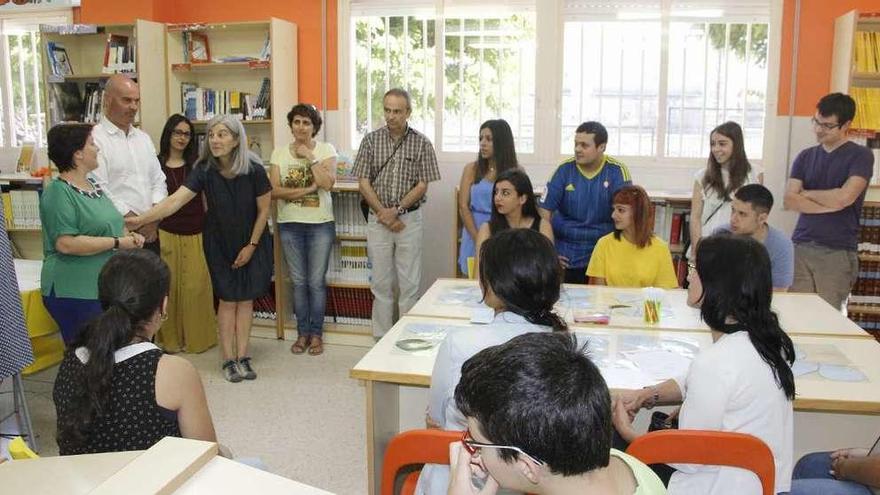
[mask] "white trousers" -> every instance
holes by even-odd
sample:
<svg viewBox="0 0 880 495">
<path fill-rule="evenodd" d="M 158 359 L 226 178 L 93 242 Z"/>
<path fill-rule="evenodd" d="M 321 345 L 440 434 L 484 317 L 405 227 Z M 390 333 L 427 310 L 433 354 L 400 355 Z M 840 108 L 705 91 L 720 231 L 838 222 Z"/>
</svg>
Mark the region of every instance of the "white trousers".
<svg viewBox="0 0 880 495">
<path fill-rule="evenodd" d="M 372 328 L 374 337 L 382 337 L 396 322 L 395 313 L 394 289 L 396 279 L 399 290 L 397 305 L 398 315 L 404 315 L 417 302 L 422 270 L 421 259 L 422 253 L 423 231 L 422 208 L 398 217 L 406 226 L 402 231 L 394 233 L 377 221 L 377 217 L 371 212 L 369 216 L 367 234 L 368 256 L 371 263 L 371 290 L 374 297 L 372 308 Z"/>
</svg>

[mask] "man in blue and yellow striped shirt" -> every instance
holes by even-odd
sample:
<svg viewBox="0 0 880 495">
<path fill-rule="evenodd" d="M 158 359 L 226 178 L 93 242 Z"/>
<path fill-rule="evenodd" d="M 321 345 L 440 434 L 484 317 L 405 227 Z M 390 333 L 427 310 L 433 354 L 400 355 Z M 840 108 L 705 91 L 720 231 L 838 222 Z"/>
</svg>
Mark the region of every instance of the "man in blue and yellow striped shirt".
<svg viewBox="0 0 880 495">
<path fill-rule="evenodd" d="M 557 251 L 565 269 L 565 282 L 585 284 L 587 280 L 585 272 L 597 240 L 613 230 L 611 199 L 618 189 L 632 183 L 628 168 L 621 162 L 604 154 L 608 137 L 607 130 L 600 122 L 583 122 L 575 132 L 575 156 L 559 165 L 547 185 L 547 190 L 540 205 L 540 213 L 552 223 Z"/>
</svg>

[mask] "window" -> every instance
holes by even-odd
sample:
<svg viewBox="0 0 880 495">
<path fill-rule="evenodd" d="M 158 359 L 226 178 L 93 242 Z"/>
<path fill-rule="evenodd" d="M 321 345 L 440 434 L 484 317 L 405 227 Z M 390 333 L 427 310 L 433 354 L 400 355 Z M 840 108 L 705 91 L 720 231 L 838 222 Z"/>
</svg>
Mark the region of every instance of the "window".
<svg viewBox="0 0 880 495">
<path fill-rule="evenodd" d="M 389 15 L 371 13 L 371 9 L 354 5 L 351 20 L 351 59 L 354 77 L 352 92 L 352 145 L 355 149 L 365 134 L 383 124 L 382 95 L 392 87 L 399 86 L 408 90 L 412 98 L 413 110 L 410 124 L 430 138 L 440 152 L 475 151 L 478 145 L 478 128 L 483 121 L 493 118 L 505 118 L 511 126 L 520 152 L 531 153 L 534 148 L 535 70 L 535 14 L 533 9 L 491 9 L 494 13 L 487 16 L 485 8 L 475 9 L 447 4 L 439 16 L 433 3 L 417 0 L 412 7 L 391 10 L 381 6 Z M 405 15 L 390 15 L 394 11 L 409 10 Z"/>
<path fill-rule="evenodd" d="M 34 143 L 40 147 L 45 147 L 46 135 L 46 114 L 42 70 L 40 59 L 40 42 L 39 23 L 62 24 L 68 22 L 68 14 L 39 15 L 32 12 L 27 17 L 17 16 L 0 19 L 0 86 L 2 93 L 0 100 L 0 110 L 2 114 L 0 121 L 0 146 L 20 146 L 25 143 Z"/>
<path fill-rule="evenodd" d="M 574 129 L 583 121 L 598 120 L 609 130 L 608 153 L 617 155 L 665 158 L 695 158 L 708 156 L 709 131 L 720 123 L 733 119 L 743 127 L 748 157 L 760 159 L 762 153 L 766 99 L 769 7 L 758 2 L 747 3 L 748 11 L 716 1 L 711 6 L 724 8 L 707 9 L 705 3 L 693 0 L 688 3 L 643 4 L 635 8 L 631 4 L 569 5 L 568 11 L 574 19 L 564 23 L 564 49 L 560 152 L 571 155 Z M 576 15 L 580 10 L 602 20 L 581 20 L 587 14 Z"/>
</svg>

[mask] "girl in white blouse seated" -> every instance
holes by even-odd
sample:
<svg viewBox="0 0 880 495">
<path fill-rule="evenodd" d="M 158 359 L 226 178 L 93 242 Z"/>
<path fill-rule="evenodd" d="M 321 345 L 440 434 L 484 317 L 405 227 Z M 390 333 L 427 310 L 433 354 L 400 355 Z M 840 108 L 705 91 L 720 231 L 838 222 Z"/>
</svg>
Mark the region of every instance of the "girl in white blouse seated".
<svg viewBox="0 0 880 495">
<path fill-rule="evenodd" d="M 495 310 L 494 320 L 487 325 L 450 331 L 439 349 L 432 375 L 427 422 L 428 426 L 450 430 L 464 430 L 467 426 L 466 420 L 456 407 L 454 397 L 455 388 L 461 378 L 461 366 L 468 359 L 483 349 L 506 342 L 515 336 L 532 332 L 566 331 L 568 326 L 552 309 L 559 298 L 563 276 L 552 241 L 537 231 L 529 229 L 507 229 L 489 238 L 480 247 L 479 280 L 485 304 Z M 449 466 L 427 465 L 422 470 L 416 494 L 447 494 Z"/>
<path fill-rule="evenodd" d="M 626 441 L 631 442 L 640 435 L 632 427 L 630 416 L 643 407 L 650 408 L 657 404 L 682 404 L 679 422 L 679 429 L 719 430 L 750 434 L 764 441 L 773 453 L 775 464 L 775 493 L 788 492 L 791 484 L 793 445 L 793 400 L 795 393 L 794 379 L 790 366 L 795 356 L 792 340 L 780 328 L 776 314 L 771 310 L 772 290 L 770 262 L 766 249 L 751 237 L 716 235 L 703 239 L 698 246 L 695 266 L 689 266 L 688 305 L 700 308 L 702 318 L 711 329 L 713 343 L 694 359 L 687 374 L 644 389 L 618 392 L 615 404 L 614 426 Z M 677 470 L 672 476 L 668 488 L 669 494 L 701 494 L 708 495 L 761 493 L 760 483 L 755 474 L 737 468 L 697 465 L 672 465 Z"/>
</svg>

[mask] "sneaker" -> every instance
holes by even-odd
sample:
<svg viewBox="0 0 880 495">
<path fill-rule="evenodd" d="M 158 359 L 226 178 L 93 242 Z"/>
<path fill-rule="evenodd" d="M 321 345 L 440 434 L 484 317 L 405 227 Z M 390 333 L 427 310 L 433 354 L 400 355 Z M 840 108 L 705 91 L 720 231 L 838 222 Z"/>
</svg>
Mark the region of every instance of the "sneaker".
<svg viewBox="0 0 880 495">
<path fill-rule="evenodd" d="M 232 360 L 227 360 L 222 366 L 222 371 L 223 369 L 225 379 L 230 382 L 235 383 L 242 381 L 243 378 L 239 371 L 236 361 Z"/>
<path fill-rule="evenodd" d="M 252 380 L 256 379 L 257 375 L 251 366 L 251 357 L 244 357 L 239 359 L 238 364 L 239 370 L 242 374 L 243 378 L 247 380 Z"/>
</svg>

